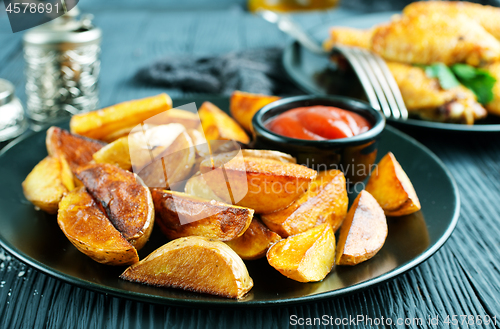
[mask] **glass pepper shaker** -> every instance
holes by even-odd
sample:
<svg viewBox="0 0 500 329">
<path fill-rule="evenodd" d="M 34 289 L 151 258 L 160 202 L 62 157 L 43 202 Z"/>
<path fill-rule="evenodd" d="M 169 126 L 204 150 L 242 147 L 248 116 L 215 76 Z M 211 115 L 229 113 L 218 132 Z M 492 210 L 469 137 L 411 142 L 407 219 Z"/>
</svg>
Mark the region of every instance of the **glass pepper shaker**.
<svg viewBox="0 0 500 329">
<path fill-rule="evenodd" d="M 100 67 L 100 54 L 101 30 L 92 24 L 92 15 L 84 15 L 78 20 L 79 10 L 75 7 L 63 16 L 26 32 L 23 38 L 24 42 L 24 56 L 26 63 L 26 79 L 27 113 L 35 124 L 41 124 L 52 121 L 60 117 L 98 109 L 98 79 Z"/>
</svg>

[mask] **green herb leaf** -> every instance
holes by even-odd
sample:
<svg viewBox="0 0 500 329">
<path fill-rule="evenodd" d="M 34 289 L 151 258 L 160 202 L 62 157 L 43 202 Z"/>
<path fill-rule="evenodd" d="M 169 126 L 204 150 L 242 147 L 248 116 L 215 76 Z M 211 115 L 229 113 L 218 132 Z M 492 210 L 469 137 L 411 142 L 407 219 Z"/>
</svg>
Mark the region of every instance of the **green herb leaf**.
<svg viewBox="0 0 500 329">
<path fill-rule="evenodd" d="M 455 76 L 450 68 L 442 63 L 436 63 L 425 68 L 425 72 L 428 77 L 433 78 L 438 78 L 440 84 L 443 89 L 450 89 L 459 86 L 459 82 Z"/>
<path fill-rule="evenodd" d="M 460 82 L 462 84 L 469 89 L 474 92 L 477 97 L 479 103 L 484 105 L 492 101 L 494 97 L 493 92 L 493 88 L 497 80 L 487 71 L 483 69 L 479 68 L 475 68 L 469 65 L 465 64 L 456 64 L 451 67 L 451 69 L 456 76 Z"/>
</svg>

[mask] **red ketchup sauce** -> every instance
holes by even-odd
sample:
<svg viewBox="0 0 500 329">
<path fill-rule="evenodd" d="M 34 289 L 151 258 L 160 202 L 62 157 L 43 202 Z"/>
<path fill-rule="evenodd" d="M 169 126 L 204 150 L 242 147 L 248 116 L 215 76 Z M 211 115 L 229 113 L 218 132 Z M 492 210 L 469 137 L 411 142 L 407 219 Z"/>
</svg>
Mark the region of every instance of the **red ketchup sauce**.
<svg viewBox="0 0 500 329">
<path fill-rule="evenodd" d="M 337 139 L 349 137 L 357 135 L 367 131 L 373 127 L 365 118 L 360 115 L 340 108 L 329 106 L 311 106 L 309 107 L 301 107 L 289 110 L 271 119 L 265 124 L 266 128 L 275 133 L 283 136 L 300 139 L 311 140 L 320 140 Z"/>
</svg>

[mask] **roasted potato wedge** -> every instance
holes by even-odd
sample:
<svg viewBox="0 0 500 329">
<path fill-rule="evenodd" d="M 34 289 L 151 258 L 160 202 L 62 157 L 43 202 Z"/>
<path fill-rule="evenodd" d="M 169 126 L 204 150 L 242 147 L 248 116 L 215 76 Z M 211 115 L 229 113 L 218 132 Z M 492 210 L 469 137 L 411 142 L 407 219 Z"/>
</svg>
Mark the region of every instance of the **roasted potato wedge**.
<svg viewBox="0 0 500 329">
<path fill-rule="evenodd" d="M 100 263 L 111 265 L 129 265 L 138 262 L 139 258 L 136 250 L 122 235 L 113 225 L 102 211 L 96 202 L 83 186 L 73 190 L 61 200 L 57 218 L 60 228 L 73 245 L 80 251 Z"/>
<path fill-rule="evenodd" d="M 151 194 L 148 188 L 142 183 L 141 179 L 134 174 L 109 164 L 102 164 L 92 163 L 80 169 L 76 174 L 78 178 L 84 185 L 92 196 L 100 203 L 110 220 L 119 232 L 139 251 L 148 240 L 153 228 L 154 222 L 154 209 Z"/>
<path fill-rule="evenodd" d="M 281 152 L 272 150 L 247 149 L 246 149 L 242 149 L 242 153 L 244 157 L 248 157 L 263 158 L 268 159 L 275 160 L 287 163 L 291 163 L 296 164 L 297 162 L 295 158 L 290 155 L 286 153 Z"/>
<path fill-rule="evenodd" d="M 157 189 L 153 189 L 152 193 L 157 216 L 157 222 L 162 231 L 169 239 L 173 239 L 195 235 L 223 241 L 228 241 L 236 238 L 240 236 L 246 231 L 252 220 L 254 212 L 252 209 L 230 205 L 215 201 L 205 200 L 179 192 Z"/>
<path fill-rule="evenodd" d="M 366 189 L 378 202 L 387 216 L 402 216 L 410 214 L 421 209 L 421 206 L 418 197 L 410 180 L 395 157 L 393 153 L 390 152 L 383 157 L 373 171 L 367 184 Z"/>
<path fill-rule="evenodd" d="M 341 228 L 337 247 L 336 260 L 336 265 L 355 265 L 365 261 L 373 257 L 383 246 L 388 233 L 386 218 L 382 209 L 373 196 L 368 192 L 364 190 L 357 196 Z"/>
<path fill-rule="evenodd" d="M 204 102 L 198 112 L 205 135 L 207 140 L 234 140 L 244 144 L 248 144 L 250 140 L 248 136 L 242 128 L 228 115 L 213 104 L 209 102 Z"/>
<path fill-rule="evenodd" d="M 99 139 L 105 142 L 110 143 L 111 143 L 120 138 L 125 137 L 129 135 L 133 129 L 137 127 L 136 123 L 135 125 L 123 128 L 119 130 L 115 131 L 108 135 L 104 137 L 103 137 Z M 145 123 L 141 125 L 143 130 L 148 130 L 153 128 L 157 126 L 155 125 Z"/>
<path fill-rule="evenodd" d="M 95 139 L 102 139 L 116 132 L 128 127 L 134 127 L 147 119 L 162 112 L 172 108 L 172 100 L 168 95 L 163 93 L 155 96 L 121 103 L 99 110 L 75 115 L 71 118 L 70 125 L 70 129 L 72 133 Z"/>
<path fill-rule="evenodd" d="M 234 91 L 231 96 L 230 101 L 230 112 L 232 117 L 248 132 L 252 132 L 252 127 L 251 125 L 252 119 L 256 112 L 266 105 L 280 99 L 280 97 L 257 94 L 248 93 L 240 91 Z"/>
<path fill-rule="evenodd" d="M 257 218 L 253 218 L 248 228 L 243 235 L 225 243 L 229 246 L 244 260 L 252 260 L 264 257 L 269 247 L 281 239 L 280 235 L 270 230 Z"/>
<path fill-rule="evenodd" d="M 38 163 L 28 175 L 22 184 L 24 194 L 27 200 L 31 202 L 37 207 L 51 214 L 55 214 L 58 209 L 58 204 L 66 193 L 74 189 L 74 184 L 73 175 L 66 161 L 63 157 L 52 157 L 48 156 Z"/>
<path fill-rule="evenodd" d="M 200 170 L 209 187 L 225 202 L 254 209 L 257 214 L 269 213 L 286 208 L 303 194 L 307 190 L 310 183 L 316 178 L 317 172 L 304 166 L 291 163 L 286 163 L 273 159 L 237 156 L 232 152 L 215 156 L 211 159 L 206 159 L 200 163 Z"/>
<path fill-rule="evenodd" d="M 134 172 L 137 172 L 139 177 L 141 177 L 147 186 L 151 188 L 170 188 L 174 184 L 178 183 L 186 179 L 191 172 L 195 163 L 196 153 L 193 143 L 187 132 L 183 131 L 177 137 L 162 153 L 155 157 L 153 161 L 142 169 L 139 170 L 134 167 Z"/>
<path fill-rule="evenodd" d="M 348 207 L 348 198 L 346 188 L 346 182 L 343 172 L 336 170 L 331 170 L 319 173 L 315 180 L 312 182 L 307 192 L 288 207 L 279 211 L 261 216 L 264 223 L 273 231 L 284 237 L 301 233 L 317 225 L 325 222 L 329 223 L 334 232 L 339 228 L 347 213 Z"/>
<path fill-rule="evenodd" d="M 302 233 L 289 237 L 278 242 L 271 247 L 267 253 L 267 257 L 269 264 L 285 276 L 293 280 L 301 282 L 314 282 L 323 280 L 333 267 L 335 259 L 335 238 L 333 230 L 327 222 Z"/>
<path fill-rule="evenodd" d="M 122 169 L 127 170 L 132 170 L 132 163 L 129 150 L 129 138 L 126 136 L 120 138 L 109 144 L 105 146 L 95 153 L 93 154 L 93 158 L 96 163 L 108 163 L 117 166 Z"/>
<path fill-rule="evenodd" d="M 242 298 L 253 286 L 253 281 L 249 275 L 246 266 L 237 254 L 225 244 L 219 241 L 215 241 L 202 237 L 192 236 L 174 240 L 157 249 L 144 259 L 126 269 L 120 277 L 125 280 L 159 286 L 177 288 L 195 292 L 204 293 L 230 298 Z"/>
<path fill-rule="evenodd" d="M 101 149 L 105 145 L 105 143 L 80 136 L 74 135 L 67 131 L 58 127 L 52 127 L 47 130 L 46 137 L 46 146 L 49 155 L 53 157 L 64 157 L 73 172 L 75 172 L 78 168 L 87 164 L 93 160 L 93 154 Z"/>
<path fill-rule="evenodd" d="M 202 199 L 211 201 L 212 200 L 223 202 L 223 200 L 217 196 L 207 184 L 202 175 L 198 174 L 193 176 L 186 182 L 184 190 L 186 194 L 188 194 Z"/>
</svg>

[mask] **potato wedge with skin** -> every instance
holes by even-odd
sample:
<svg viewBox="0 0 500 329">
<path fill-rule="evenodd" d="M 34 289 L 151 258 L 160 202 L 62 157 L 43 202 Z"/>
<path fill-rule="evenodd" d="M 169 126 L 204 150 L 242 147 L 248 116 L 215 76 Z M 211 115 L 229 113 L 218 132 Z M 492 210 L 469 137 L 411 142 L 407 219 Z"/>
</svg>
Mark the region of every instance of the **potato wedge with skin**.
<svg viewBox="0 0 500 329">
<path fill-rule="evenodd" d="M 225 243 L 238 254 L 243 260 L 253 260 L 264 257 L 269 247 L 281 239 L 280 235 L 270 230 L 257 218 L 253 218 L 250 225 L 243 235 L 233 240 L 225 242 Z"/>
<path fill-rule="evenodd" d="M 257 214 L 269 213 L 286 208 L 297 199 L 308 189 L 310 182 L 316 178 L 317 172 L 304 166 L 291 163 L 286 163 L 272 159 L 237 156 L 233 154 L 221 154 L 201 162 L 200 170 L 209 187 L 221 198 L 226 202 L 254 209 Z"/>
<path fill-rule="evenodd" d="M 280 97 L 257 94 L 248 93 L 240 91 L 234 91 L 231 96 L 230 101 L 230 112 L 232 117 L 248 132 L 252 132 L 252 127 L 251 125 L 252 119 L 256 112 L 266 105 L 280 99 Z"/>
<path fill-rule="evenodd" d="M 48 156 L 37 164 L 28 175 L 22 184 L 24 194 L 27 200 L 31 202 L 37 207 L 51 214 L 55 214 L 58 209 L 58 204 L 66 193 L 74 189 L 73 175 L 66 161 L 63 157 L 52 157 Z"/>
<path fill-rule="evenodd" d="M 337 247 L 336 260 L 336 265 L 355 265 L 365 261 L 373 257 L 383 246 L 388 233 L 386 218 L 382 209 L 373 196 L 368 192 L 363 190 L 354 201 L 341 228 Z"/>
<path fill-rule="evenodd" d="M 382 158 L 372 173 L 366 186 L 366 190 L 375 198 L 382 208 L 387 216 L 404 216 L 420 210 L 421 206 L 417 195 L 411 182 L 392 152 L 390 152 Z"/>
<path fill-rule="evenodd" d="M 253 286 L 253 281 L 249 275 L 246 266 L 237 254 L 225 244 L 219 241 L 215 241 L 202 237 L 192 236 L 174 240 L 157 249 L 141 261 L 127 268 L 120 277 L 125 280 L 158 286 L 178 288 L 190 291 L 209 294 L 238 299 L 243 297 Z"/>
<path fill-rule="evenodd" d="M 70 129 L 72 133 L 95 139 L 100 139 L 110 135 L 114 132 L 121 130 L 128 127 L 133 127 L 139 124 L 145 120 L 164 111 L 166 111 L 172 108 L 172 100 L 168 95 L 163 93 L 155 96 L 121 103 L 99 110 L 75 115 L 71 118 L 70 125 Z"/>
<path fill-rule="evenodd" d="M 278 242 L 271 247 L 267 253 L 267 257 L 269 264 L 285 276 L 293 280 L 301 282 L 314 282 L 323 280 L 333 267 L 335 259 L 335 235 L 329 224 L 324 223 L 302 233 L 289 237 Z"/>
<path fill-rule="evenodd" d="M 207 140 L 234 140 L 244 144 L 248 144 L 250 140 L 245 131 L 228 115 L 213 104 L 209 102 L 204 102 L 198 111 L 205 136 Z"/>
<path fill-rule="evenodd" d="M 252 220 L 254 212 L 252 209 L 230 205 L 215 201 L 208 201 L 179 192 L 157 189 L 153 189 L 152 194 L 157 215 L 157 223 L 161 230 L 169 239 L 173 239 L 195 235 L 223 241 L 228 241 L 236 238 L 240 236 L 246 231 Z"/>
<path fill-rule="evenodd" d="M 77 172 L 77 176 L 82 182 L 92 196 L 101 204 L 109 219 L 119 232 L 139 251 L 148 240 L 153 228 L 154 222 L 154 207 L 150 191 L 135 174 L 129 172 L 109 164 L 101 164 L 93 163 L 82 168 Z"/>
<path fill-rule="evenodd" d="M 108 135 L 99 139 L 100 140 L 105 141 L 103 142 L 111 143 L 120 138 L 128 136 L 130 133 L 137 125 L 133 124 L 135 125 L 131 126 L 115 131 Z M 156 125 L 144 123 L 142 126 L 144 130 L 148 130 L 153 128 L 157 126 Z"/>
<path fill-rule="evenodd" d="M 279 211 L 261 216 L 262 220 L 270 229 L 284 237 L 301 233 L 315 226 L 325 222 L 329 223 L 334 232 L 340 227 L 347 213 L 348 207 L 348 198 L 346 188 L 346 181 L 343 173 L 338 170 L 332 170 L 328 171 L 320 172 L 316 178 L 311 184 L 307 192 L 288 207 Z"/>
<path fill-rule="evenodd" d="M 75 135 L 65 130 L 58 127 L 52 127 L 47 130 L 46 137 L 46 145 L 49 155 L 54 157 L 61 156 L 65 158 L 73 173 L 80 167 L 85 165 L 93 160 L 93 154 L 101 149 L 106 144 L 102 142 L 84 137 Z"/>
<path fill-rule="evenodd" d="M 223 200 L 217 196 L 207 184 L 202 175 L 198 174 L 191 177 L 186 183 L 184 190 L 185 193 L 202 199 L 211 201 L 212 200 L 223 202 Z"/>
<path fill-rule="evenodd" d="M 108 163 L 116 166 L 122 169 L 130 171 L 132 167 L 132 163 L 130 157 L 128 137 L 126 136 L 116 140 L 100 149 L 100 150 L 93 154 L 93 158 L 96 163 Z"/>
<path fill-rule="evenodd" d="M 135 167 L 134 170 L 149 188 L 170 188 L 170 185 L 180 182 L 187 178 L 191 172 L 196 160 L 196 152 L 191 139 L 185 131 L 180 134 L 177 137 L 168 148 L 167 148 L 160 154 L 149 164 L 139 171 L 137 171 Z"/>
<path fill-rule="evenodd" d="M 138 262 L 139 258 L 136 250 L 122 235 L 113 225 L 102 211 L 96 202 L 83 186 L 72 191 L 61 200 L 57 218 L 60 228 L 73 245 L 80 251 L 100 263 L 111 265 L 129 265 Z"/>
</svg>

